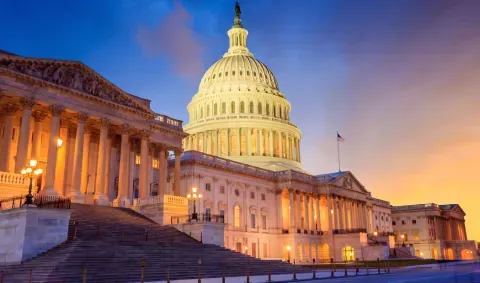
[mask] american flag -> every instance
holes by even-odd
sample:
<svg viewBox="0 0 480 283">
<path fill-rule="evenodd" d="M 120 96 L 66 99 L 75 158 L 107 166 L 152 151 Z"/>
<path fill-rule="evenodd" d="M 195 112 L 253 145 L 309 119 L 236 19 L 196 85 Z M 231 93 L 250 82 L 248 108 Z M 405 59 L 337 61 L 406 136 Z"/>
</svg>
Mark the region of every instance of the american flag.
<svg viewBox="0 0 480 283">
<path fill-rule="evenodd" d="M 338 142 L 342 142 L 346 140 L 337 132 L 337 140 Z"/>
</svg>

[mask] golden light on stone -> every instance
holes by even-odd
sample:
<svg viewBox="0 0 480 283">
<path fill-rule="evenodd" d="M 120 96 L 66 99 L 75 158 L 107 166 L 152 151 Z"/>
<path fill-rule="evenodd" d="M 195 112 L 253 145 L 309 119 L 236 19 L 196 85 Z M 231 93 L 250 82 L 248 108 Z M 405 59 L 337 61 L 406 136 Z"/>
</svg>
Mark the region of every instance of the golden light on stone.
<svg viewBox="0 0 480 283">
<path fill-rule="evenodd" d="M 25 175 L 27 173 L 26 169 L 22 169 L 21 172 L 22 175 Z"/>
<path fill-rule="evenodd" d="M 289 245 L 288 244 L 286 248 L 289 252 L 291 250 L 291 246 Z"/>
<path fill-rule="evenodd" d="M 32 168 L 30 167 L 29 166 L 26 170 L 26 173 L 31 173 L 32 172 Z"/>
<path fill-rule="evenodd" d="M 376 231 L 374 231 L 374 236 L 377 236 L 378 234 L 378 232 Z"/>
<path fill-rule="evenodd" d="M 57 140 L 57 147 L 60 148 L 61 148 L 63 144 L 63 140 L 59 138 Z"/>
<path fill-rule="evenodd" d="M 30 167 L 36 167 L 37 165 L 37 160 L 33 159 L 31 159 L 29 163 L 30 165 Z"/>
</svg>

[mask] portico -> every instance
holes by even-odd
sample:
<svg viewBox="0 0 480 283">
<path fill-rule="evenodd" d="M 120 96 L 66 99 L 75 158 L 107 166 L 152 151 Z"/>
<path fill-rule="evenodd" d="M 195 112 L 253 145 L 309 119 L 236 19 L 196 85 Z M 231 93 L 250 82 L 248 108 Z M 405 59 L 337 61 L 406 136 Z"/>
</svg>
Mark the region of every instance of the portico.
<svg viewBox="0 0 480 283">
<path fill-rule="evenodd" d="M 182 129 L 182 122 L 154 112 L 149 107 L 150 101 L 128 94 L 103 78 L 83 64 L 75 62 L 26 58 L 12 55 L 0 54 L 0 107 L 2 114 L 0 125 L 1 140 L 0 147 L 1 197 L 22 195 L 25 191 L 17 189 L 25 184 L 6 185 L 11 180 L 21 179 L 19 174 L 29 159 L 38 159 L 38 166 L 46 172 L 37 180 L 34 192 L 51 196 L 70 196 L 73 202 L 86 203 L 94 202 L 104 205 L 111 203 L 119 206 L 130 205 L 133 199 L 143 199 L 160 193 L 179 194 L 179 181 L 176 182 L 171 192 L 166 192 L 166 175 L 168 152 L 176 158 L 175 179 L 179 180 L 180 175 L 179 161 L 182 150 L 181 140 L 187 136 Z"/>
</svg>

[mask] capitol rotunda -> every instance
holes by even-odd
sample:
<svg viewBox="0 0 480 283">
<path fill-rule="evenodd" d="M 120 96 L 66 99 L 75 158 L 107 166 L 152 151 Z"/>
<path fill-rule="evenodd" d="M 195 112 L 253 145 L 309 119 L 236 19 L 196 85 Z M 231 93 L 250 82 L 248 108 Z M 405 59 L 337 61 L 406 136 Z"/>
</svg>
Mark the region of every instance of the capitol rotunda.
<svg viewBox="0 0 480 283">
<path fill-rule="evenodd" d="M 229 48 L 222 58 L 212 65 L 206 72 L 201 80 L 198 91 L 188 106 L 189 122 L 183 129 L 191 135 L 184 139 L 183 144 L 185 150 L 195 150 L 270 170 L 279 171 L 290 169 L 299 171 L 303 171 L 300 162 L 300 147 L 301 131 L 290 120 L 291 105 L 279 88 L 277 81 L 269 68 L 254 57 L 247 47 L 247 40 L 248 32 L 241 23 L 240 14 L 235 17 L 233 27 L 228 31 L 229 41 Z"/>
</svg>

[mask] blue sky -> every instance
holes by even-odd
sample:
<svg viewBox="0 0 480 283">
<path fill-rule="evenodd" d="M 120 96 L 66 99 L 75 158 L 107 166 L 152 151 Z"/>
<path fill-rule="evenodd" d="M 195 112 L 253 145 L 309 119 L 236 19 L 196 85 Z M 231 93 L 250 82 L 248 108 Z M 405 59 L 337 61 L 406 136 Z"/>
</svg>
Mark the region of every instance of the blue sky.
<svg viewBox="0 0 480 283">
<path fill-rule="evenodd" d="M 241 0 L 243 24 L 249 31 L 248 45 L 251 51 L 274 72 L 281 89 L 292 104 L 291 119 L 303 130 L 302 153 L 304 168 L 313 173 L 333 172 L 337 169 L 335 135 L 337 128 L 346 139 L 341 149 L 343 169 L 351 169 L 376 196 L 391 200 L 395 204 L 418 202 L 460 202 L 467 211 L 480 218 L 472 198 L 478 200 L 480 183 L 476 169 L 480 163 L 480 115 L 478 109 L 480 102 L 480 1 L 406 0 L 377 1 L 339 0 Z M 187 121 L 186 106 L 196 91 L 203 72 L 227 50 L 227 30 L 231 27 L 234 14 L 234 0 L 184 0 L 176 3 L 170 0 L 97 0 L 69 1 L 3 0 L 0 9 L 0 48 L 23 56 L 55 58 L 82 61 L 126 91 L 152 100 L 152 108 L 156 111 Z M 474 232 L 480 240 L 480 227 Z M 452 195 L 452 189 L 463 193 Z"/>
</svg>

